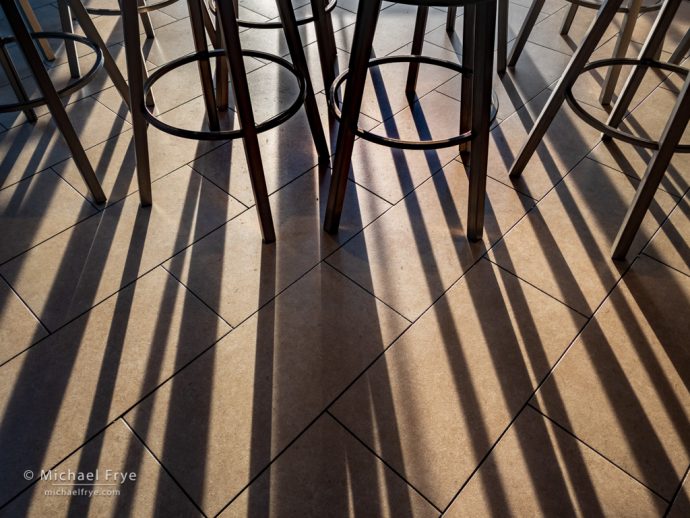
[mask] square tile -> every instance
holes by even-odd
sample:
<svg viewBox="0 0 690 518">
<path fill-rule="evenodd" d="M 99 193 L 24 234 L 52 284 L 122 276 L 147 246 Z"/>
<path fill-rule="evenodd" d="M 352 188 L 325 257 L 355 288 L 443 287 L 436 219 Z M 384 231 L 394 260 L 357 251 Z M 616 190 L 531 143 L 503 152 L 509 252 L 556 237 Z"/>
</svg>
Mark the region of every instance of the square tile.
<svg viewBox="0 0 690 518">
<path fill-rule="evenodd" d="M 440 513 L 346 431 L 328 415 L 323 415 L 219 516 L 223 518 L 251 516 L 263 516 L 267 517 L 288 516 L 312 517 L 365 515 L 381 517 L 418 516 L 436 517 Z"/>
<path fill-rule="evenodd" d="M 473 264 L 485 253 L 487 249 L 525 214 L 534 202 L 490 178 L 487 182 L 487 197 L 484 241 L 477 243 L 468 242 L 465 231 L 467 212 L 468 186 L 467 174 L 460 162 L 453 162 L 440 173 L 434 176 L 326 260 L 369 291 L 411 320 L 415 320 L 425 310 Z"/>
<path fill-rule="evenodd" d="M 680 490 L 669 509 L 667 516 L 669 518 L 681 518 L 690 514 L 690 478 L 687 474 Z"/>
<path fill-rule="evenodd" d="M 451 518 L 478 516 L 595 516 L 660 516 L 668 505 L 663 500 L 573 437 L 544 418 L 528 406 L 520 415 L 444 516 Z"/>
<path fill-rule="evenodd" d="M 50 169 L 48 169 L 0 191 L 0 225 L 3 229 L 0 235 L 0 264 L 5 262 L 97 212 L 98 211 Z"/>
<path fill-rule="evenodd" d="M 164 265 L 207 304 L 233 325 L 237 325 L 317 264 L 322 258 L 331 253 L 379 215 L 390 207 L 386 202 L 349 182 L 341 229 L 337 236 L 331 236 L 322 230 L 331 175 L 321 175 L 313 169 L 270 197 L 277 238 L 275 243 L 266 245 L 258 238 L 260 231 L 258 216 L 252 208 L 173 258 Z M 220 285 L 208 282 L 209 278 L 223 279 Z"/>
<path fill-rule="evenodd" d="M 581 334 L 564 359 L 537 393 L 534 402 L 541 411 L 630 474 L 667 499 L 672 497 L 690 463 L 690 394 L 690 364 L 687 343 L 690 326 L 687 313 L 690 297 L 690 278 L 651 259 L 641 257 L 633 265 Z"/>
<path fill-rule="evenodd" d="M 645 254 L 655 258 L 662 262 L 690 275 L 690 197 L 686 196 L 673 211 L 668 219 L 662 226 L 645 250 Z"/>
<path fill-rule="evenodd" d="M 0 281 L 0 365 L 47 335 L 46 331 L 26 306 L 4 281 Z"/>
<path fill-rule="evenodd" d="M 407 480 L 441 509 L 445 508 L 557 360 L 585 322 L 583 318 L 561 304 L 483 259 L 396 342 L 333 406 L 333 414 Z"/>
<path fill-rule="evenodd" d="M 611 247 L 638 185 L 637 181 L 591 160 L 585 159 L 517 225 L 490 253 L 490 257 L 500 265 L 586 315 L 591 315 L 611 290 L 630 263 L 611 259 Z M 638 254 L 674 206 L 676 201 L 665 192 L 659 192 L 628 254 L 631 260 Z"/>
<path fill-rule="evenodd" d="M 3 423 L 0 431 L 3 447 L 0 451 L 0 461 L 5 468 L 0 475 L 0 506 L 30 483 L 22 476 L 26 468 L 38 473 L 55 465 L 101 430 L 229 330 L 229 326 L 223 322 L 166 272 L 158 268 L 0 368 L 0 407 L 3 413 Z"/>
<path fill-rule="evenodd" d="M 0 272 L 51 331 L 85 311 L 147 271 L 160 264 L 194 241 L 202 237 L 242 211 L 244 207 L 187 167 L 170 174 L 152 185 L 154 205 L 150 208 L 140 208 L 139 196 L 134 195 L 71 228 L 1 267 Z"/>
<path fill-rule="evenodd" d="M 298 434 L 304 430 L 353 379 L 406 328 L 406 321 L 328 266 L 316 268 L 249 319 L 167 384 L 136 407 L 126 417 L 127 421 L 206 514 L 216 514 L 276 457 Z"/>
<path fill-rule="evenodd" d="M 42 479 L 3 510 L 11 515 L 33 517 L 77 515 L 87 517 L 126 515 L 144 517 L 164 516 L 197 517 L 203 516 L 122 421 L 118 420 L 74 454 L 51 470 L 52 477 L 66 476 L 70 473 L 98 474 L 98 481 L 93 485 L 80 486 L 49 479 Z M 95 484 L 108 484 L 99 487 Z"/>
</svg>

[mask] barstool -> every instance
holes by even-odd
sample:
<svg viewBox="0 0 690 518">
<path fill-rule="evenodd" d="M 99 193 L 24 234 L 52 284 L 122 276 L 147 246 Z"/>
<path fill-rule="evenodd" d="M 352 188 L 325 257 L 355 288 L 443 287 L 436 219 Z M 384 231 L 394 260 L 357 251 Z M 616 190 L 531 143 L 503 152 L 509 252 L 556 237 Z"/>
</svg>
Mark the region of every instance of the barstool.
<svg viewBox="0 0 690 518">
<path fill-rule="evenodd" d="M 636 194 L 613 245 L 612 258 L 624 260 L 628 251 L 675 152 L 690 153 L 690 145 L 681 145 L 680 140 L 690 118 L 690 77 L 687 69 L 671 63 L 657 61 L 665 36 L 680 5 L 681 0 L 665 0 L 663 5 L 638 59 L 622 58 L 613 58 L 587 63 L 599 40 L 620 7 L 623 0 L 607 0 L 598 14 L 589 32 L 575 53 L 534 126 L 510 171 L 510 177 L 514 179 L 521 175 L 565 99 L 578 116 L 591 126 L 603 132 L 605 140 L 613 138 L 635 145 L 654 150 L 653 154 Z M 673 111 L 658 142 L 638 137 L 618 129 L 648 69 L 659 69 L 679 74 L 685 78 L 684 83 Z M 635 67 L 631 73 L 606 123 L 600 121 L 586 111 L 575 99 L 572 93 L 572 87 L 579 75 L 588 71 L 614 65 L 631 65 Z"/>
<path fill-rule="evenodd" d="M 8 112 L 23 111 L 32 122 L 36 120 L 33 108 L 43 105 L 47 106 L 70 150 L 75 163 L 96 203 L 104 203 L 106 198 L 74 128 L 69 119 L 60 98 L 79 90 L 89 82 L 103 65 L 127 102 L 129 98 L 126 83 L 105 45 L 79 0 L 69 0 L 83 24 L 86 37 L 60 32 L 30 32 L 26 26 L 15 0 L 2 0 L 0 4 L 6 16 L 14 36 L 0 38 L 0 60 L 3 66 L 8 72 L 8 78 L 19 102 L 0 106 L 0 112 Z M 97 54 L 91 69 L 78 80 L 57 91 L 54 86 L 43 64 L 33 41 L 46 39 L 61 39 L 88 46 Z M 11 42 L 16 42 L 25 58 L 40 90 L 42 97 L 35 99 L 29 99 L 5 46 Z"/>
<path fill-rule="evenodd" d="M 653 4 L 643 5 L 642 0 L 629 0 L 628 6 L 619 5 L 617 12 L 625 14 L 623 28 L 618 37 L 612 58 L 625 58 L 629 46 L 631 42 L 637 19 L 640 14 L 659 10 L 663 0 L 654 0 Z M 534 0 L 531 6 L 515 41 L 508 62 L 509 67 L 515 67 L 536 22 L 546 0 Z M 613 65 L 607 69 L 599 101 L 604 106 L 610 105 L 621 71 L 621 65 Z M 575 16 L 579 7 L 598 10 L 603 6 L 600 2 L 592 0 L 566 0 L 571 4 L 560 29 L 560 35 L 567 35 L 572 25 Z"/>
<path fill-rule="evenodd" d="M 232 1 L 218 3 L 216 8 L 219 31 L 214 46 L 219 47 L 222 41 L 224 48 L 208 49 L 204 21 L 206 5 L 200 0 L 188 0 L 189 9 L 195 52 L 159 67 L 148 79 L 144 81 L 142 56 L 140 52 L 136 3 L 127 1 L 123 2 L 122 9 L 127 65 L 132 106 L 132 124 L 134 134 L 138 181 L 141 203 L 146 206 L 152 203 L 148 149 L 147 122 L 170 135 L 196 140 L 230 140 L 242 137 L 264 242 L 275 242 L 275 235 L 258 138 L 258 134 L 276 127 L 289 119 L 304 105 L 311 132 L 322 165 L 329 163 L 330 155 L 321 121 L 291 0 L 276 0 L 292 61 L 264 52 L 242 49 L 235 5 Z M 197 62 L 210 131 L 195 131 L 171 126 L 158 119 L 146 105 L 145 98 L 155 83 L 166 74 L 182 66 L 193 62 Z M 294 76 L 299 84 L 299 95 L 287 109 L 265 121 L 257 124 L 254 118 L 243 57 L 252 57 L 278 64 Z M 227 60 L 240 128 L 233 130 L 221 130 L 218 113 L 219 107 L 213 85 L 210 62 L 212 58 Z"/>
<path fill-rule="evenodd" d="M 343 207 L 355 136 L 393 148 L 424 150 L 455 146 L 471 142 L 468 215 L 468 238 L 477 241 L 482 237 L 483 227 L 489 134 L 490 126 L 496 115 L 497 102 L 492 103 L 492 78 L 494 41 L 496 26 L 496 0 L 405 0 L 400 3 L 427 8 L 431 6 L 452 7 L 465 6 L 462 65 L 452 62 L 420 55 L 390 56 L 370 60 L 374 36 L 382 0 L 370 0 L 359 3 L 349 68 L 336 79 L 330 90 L 329 106 L 340 123 L 337 137 L 336 150 L 324 227 L 328 233 L 337 233 Z M 413 142 L 390 138 L 364 131 L 357 126 L 367 74 L 370 67 L 396 62 L 425 63 L 450 69 L 463 74 L 463 87 L 466 83 L 471 87 L 463 91 L 461 106 L 460 135 L 443 140 Z M 340 85 L 347 79 L 341 111 L 336 100 Z"/>
</svg>

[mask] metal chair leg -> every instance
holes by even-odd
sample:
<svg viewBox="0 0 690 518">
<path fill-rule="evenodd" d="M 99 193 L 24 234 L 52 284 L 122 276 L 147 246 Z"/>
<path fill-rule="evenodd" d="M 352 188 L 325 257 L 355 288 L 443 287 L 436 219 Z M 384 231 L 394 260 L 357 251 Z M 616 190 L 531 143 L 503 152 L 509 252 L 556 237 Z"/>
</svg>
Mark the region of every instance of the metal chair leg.
<svg viewBox="0 0 690 518">
<path fill-rule="evenodd" d="M 453 6 L 454 7 L 448 7 L 447 19 L 446 24 L 446 32 L 450 34 L 455 31 L 455 26 L 457 15 L 457 7 Z"/>
<path fill-rule="evenodd" d="M 0 66 L 5 72 L 9 82 L 19 102 L 27 102 L 29 98 L 22 84 L 19 76 L 3 41 L 0 38 Z M 22 111 L 29 122 L 37 122 L 37 116 L 34 110 L 30 108 L 28 108 Z"/>
<path fill-rule="evenodd" d="M 586 36 L 572 57 L 562 76 L 538 118 L 527 139 L 511 168 L 510 177 L 514 179 L 521 175 L 533 154 L 542 140 L 548 128 L 564 102 L 567 88 L 574 83 L 591 56 L 601 38 L 609 26 L 621 4 L 623 0 L 607 0 L 597 14 Z"/>
<path fill-rule="evenodd" d="M 325 4 L 324 0 L 311 0 L 312 11 L 314 18 L 314 25 L 316 33 L 322 72 L 324 87 L 327 91 L 337 75 L 338 71 L 337 52 L 331 14 L 325 11 Z"/>
<path fill-rule="evenodd" d="M 493 69 L 493 49 L 495 36 L 496 18 L 496 0 L 481 2 L 475 6 L 475 35 L 472 82 L 472 95 L 473 109 L 471 119 L 471 124 L 473 137 L 470 159 L 468 214 L 467 230 L 469 240 L 477 241 L 482 238 L 483 230 L 489 142 L 491 121 L 490 121 Z"/>
<path fill-rule="evenodd" d="M 616 44 L 613 57 L 618 58 L 625 58 L 631 41 L 638 16 L 639 16 L 642 3 L 642 0 L 630 0 L 627 12 L 625 16 L 623 29 L 619 35 Z M 600 97 L 600 103 L 605 106 L 610 105 L 623 66 L 610 66 L 607 70 Z"/>
<path fill-rule="evenodd" d="M 209 123 L 210 130 L 219 130 L 220 126 L 218 116 L 218 112 L 213 85 L 213 81 L 209 58 L 202 58 L 197 61 L 202 87 L 204 100 Z M 207 52 L 208 48 L 203 20 L 201 0 L 188 0 L 191 27 L 196 52 Z"/>
<path fill-rule="evenodd" d="M 690 76 L 685 81 L 677 102 L 661 136 L 659 148 L 654 154 L 648 165 L 644 176 L 637 190 L 633 201 L 625 217 L 624 221 L 614 242 L 612 257 L 620 260 L 624 260 L 631 245 L 651 204 L 666 171 L 690 119 Z"/>
<path fill-rule="evenodd" d="M 65 139 L 73 158 L 91 193 L 96 203 L 104 203 L 106 198 L 75 130 L 55 89 L 36 49 L 32 38 L 22 18 L 17 5 L 14 1 L 1 3 L 18 44 L 29 66 L 57 126 Z"/>
<path fill-rule="evenodd" d="M 571 27 L 579 7 L 577 4 L 571 4 L 569 8 L 568 12 L 562 23 L 559 33 L 564 36 L 567 35 Z"/>
<path fill-rule="evenodd" d="M 648 68 L 644 63 L 644 60 L 654 59 L 658 49 L 662 47 L 667 32 L 680 5 L 680 0 L 667 0 L 663 5 L 659 14 L 643 47 L 639 57 L 643 62 L 634 68 L 627 80 L 607 121 L 608 125 L 615 128 L 619 126 L 625 116 L 630 105 L 641 83 Z M 610 136 L 602 135 L 603 140 L 610 140 Z"/>
<path fill-rule="evenodd" d="M 221 24 L 221 30 L 227 44 L 227 54 L 236 108 L 240 125 L 244 133 L 243 142 L 252 186 L 264 242 L 270 243 L 275 241 L 275 234 L 265 177 L 252 107 L 244 62 L 241 52 L 241 47 L 239 29 L 237 22 L 237 13 L 232 2 L 218 2 L 217 7 Z"/>
<path fill-rule="evenodd" d="M 216 100 L 218 109 L 224 111 L 228 110 L 229 106 L 229 77 L 228 60 L 224 55 L 216 59 Z M 225 42 L 223 36 L 222 30 L 220 30 L 220 20 L 217 10 L 216 13 L 216 49 L 222 49 L 226 48 Z"/>
<path fill-rule="evenodd" d="M 498 0 L 497 35 L 497 72 L 501 74 L 505 73 L 507 64 L 508 26 L 508 14 L 509 4 L 508 0 Z"/>
<path fill-rule="evenodd" d="M 463 26 L 462 65 L 469 70 L 473 70 L 474 60 L 475 34 L 476 8 L 471 4 L 464 7 Z M 471 74 L 463 74 L 461 81 L 461 87 L 460 128 L 460 134 L 464 133 L 470 130 L 472 126 L 473 96 L 473 79 Z M 460 145 L 459 152 L 469 152 L 471 148 L 471 141 Z"/>
<path fill-rule="evenodd" d="M 131 105 L 129 95 L 129 88 L 120 70 L 88 13 L 80 0 L 66 0 L 71 10 L 88 39 L 95 43 L 99 47 L 103 54 L 104 60 L 104 67 L 127 106 L 131 109 Z"/>
<path fill-rule="evenodd" d="M 277 4 L 292 62 L 305 81 L 306 91 L 304 107 L 306 112 L 311 132 L 321 163 L 327 163 L 330 159 L 330 154 L 319 112 L 304 50 L 299 32 L 293 7 L 290 0 L 277 0 Z"/>
<path fill-rule="evenodd" d="M 516 64 L 534 27 L 545 2 L 545 0 L 534 0 L 529 10 L 525 20 L 513 45 L 507 65 L 509 67 L 515 67 Z"/>
<path fill-rule="evenodd" d="M 424 37 L 428 20 L 429 6 L 419 6 L 416 19 L 411 51 L 411 55 L 421 55 L 423 49 Z M 408 72 L 405 90 L 410 104 L 414 101 L 416 94 L 416 89 L 420 65 L 418 62 L 411 62 L 408 68 Z"/>
<path fill-rule="evenodd" d="M 138 185 L 141 205 L 149 207 L 152 203 L 152 196 L 150 174 L 150 167 L 146 119 L 144 118 L 145 102 L 143 87 L 144 81 L 144 66 L 139 37 L 139 17 L 136 3 L 124 0 L 121 4 L 122 18 L 129 85 L 129 91 L 135 150 Z"/>
<path fill-rule="evenodd" d="M 67 55 L 70 72 L 72 78 L 79 78 L 81 75 L 80 66 L 76 49 L 75 42 L 71 40 L 65 40 L 65 50 Z M 57 2 L 58 8 L 62 31 L 70 34 L 74 33 L 71 10 L 67 0 L 58 0 Z"/>
<path fill-rule="evenodd" d="M 367 0 L 359 4 L 353 40 L 352 51 L 349 64 L 350 75 L 347 82 L 343 98 L 342 115 L 338 131 L 335 157 L 327 206 L 324 227 L 326 232 L 335 234 L 338 230 L 343 207 L 355 137 L 353 130 L 356 127 L 362 102 L 362 97 L 368 73 L 368 63 L 373 46 L 373 40 L 382 0 Z"/>
<path fill-rule="evenodd" d="M 19 0 L 20 7 L 30 27 L 33 32 L 42 32 L 43 30 L 39 22 L 31 5 L 28 0 Z M 56 57 L 48 40 L 42 39 L 37 42 L 46 60 L 50 61 L 54 61 Z"/>
<path fill-rule="evenodd" d="M 140 13 L 140 17 L 142 24 L 144 28 L 147 39 L 155 39 L 155 34 L 149 12 L 144 12 Z M 145 0 L 138 0 L 138 5 L 141 7 L 147 6 Z"/>
<path fill-rule="evenodd" d="M 680 64 L 684 58 L 690 51 L 690 30 L 688 30 L 684 36 L 676 49 L 668 61 L 673 64 Z"/>
</svg>

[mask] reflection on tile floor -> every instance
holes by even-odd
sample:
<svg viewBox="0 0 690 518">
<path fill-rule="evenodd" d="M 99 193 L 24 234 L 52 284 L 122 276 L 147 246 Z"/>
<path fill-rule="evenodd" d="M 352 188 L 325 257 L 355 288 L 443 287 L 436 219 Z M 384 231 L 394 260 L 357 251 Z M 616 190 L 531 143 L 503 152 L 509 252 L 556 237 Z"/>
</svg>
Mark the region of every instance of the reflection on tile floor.
<svg viewBox="0 0 690 518">
<path fill-rule="evenodd" d="M 690 500 L 690 158 L 676 155 L 626 263 L 611 261 L 608 252 L 651 153 L 627 144 L 606 143 L 564 106 L 521 179 L 511 182 L 506 173 L 593 14 L 579 11 L 568 38 L 557 35 L 569 3 L 547 0 L 517 68 L 494 78 L 500 108 L 491 141 L 484 241 L 470 244 L 465 235 L 468 172 L 455 148 L 430 152 L 397 151 L 357 141 L 340 233 L 334 237 L 321 231 L 331 171 L 319 165 L 303 113 L 260 137 L 278 243 L 262 245 L 242 143 L 185 141 L 150 128 L 154 207 L 140 209 L 130 119 L 114 85 L 104 73 L 64 102 L 110 200 L 95 205 L 45 107 L 33 125 L 21 114 L 0 114 L 0 515 L 17 516 L 509 516 L 689 516 Z M 366 86 L 360 125 L 377 133 L 406 138 L 449 136 L 457 127 L 461 81 L 452 71 L 424 66 L 413 104 L 404 96 L 405 65 L 391 65 L 375 71 Z M 204 107 L 193 65 L 159 83 L 156 108 L 164 121 L 197 130 L 204 125 Z M 649 74 L 634 101 L 623 127 L 656 138 L 673 106 L 679 78 Z M 186 2 L 179 1 L 154 14 L 155 41 L 141 37 L 149 70 L 192 50 Z M 295 95 L 294 81 L 273 65 L 249 58 L 247 62 L 257 118 L 270 117 Z M 385 2 L 374 45 L 377 56 L 410 51 L 415 7 Z M 426 54 L 458 62 L 461 51 L 462 8 L 453 35 L 445 31 L 446 10 L 433 8 L 428 20 Z M 347 64 L 358 0 L 340 0 L 332 15 L 341 67 Z M 324 124 L 329 125 L 313 26 L 301 29 Z M 287 56 L 286 42 L 278 31 L 242 30 L 245 46 Z M 607 115 L 597 101 L 602 75 L 584 74 L 573 92 L 600 119 Z M 94 18 L 121 69 L 125 64 L 120 23 L 115 16 Z M 278 17 L 274 0 L 239 0 L 243 17 L 262 22 Z M 663 48 L 667 58 L 690 25 L 690 5 L 685 2 Z M 59 27 L 57 5 L 52 0 L 34 0 L 32 4 L 47 31 Z M 70 79 L 64 48 L 58 47 L 49 73 L 58 86 Z M 510 2 L 509 40 L 516 36 L 531 0 Z M 601 41 L 596 57 L 610 56 L 621 21 L 620 15 Z M 630 53 L 638 51 L 654 16 L 642 14 Z M 98 472 L 100 487 L 52 476 Z M 0 74 L 0 102 L 14 102 L 6 77 Z M 37 88 L 20 59 L 17 66 L 31 94 Z M 301 17 L 310 10 L 308 0 L 292 2 Z M 80 66 L 89 68 L 94 54 L 81 50 Z M 237 125 L 232 109 L 224 122 Z"/>
</svg>

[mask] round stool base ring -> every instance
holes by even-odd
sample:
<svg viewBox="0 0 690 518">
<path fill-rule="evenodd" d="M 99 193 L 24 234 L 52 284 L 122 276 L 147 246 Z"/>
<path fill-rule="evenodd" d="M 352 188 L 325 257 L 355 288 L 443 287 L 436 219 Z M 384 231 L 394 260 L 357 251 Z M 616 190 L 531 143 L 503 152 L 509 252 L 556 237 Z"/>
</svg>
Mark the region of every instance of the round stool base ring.
<svg viewBox="0 0 690 518">
<path fill-rule="evenodd" d="M 367 131 L 355 125 L 352 130 L 355 134 L 363 139 L 380 145 L 399 149 L 416 150 L 430 150 L 451 147 L 471 141 L 473 137 L 471 130 L 447 139 L 416 141 L 409 141 L 387 137 Z M 471 74 L 471 71 L 459 64 L 449 61 L 427 56 L 405 55 L 394 55 L 370 60 L 368 66 L 370 68 L 380 65 L 394 63 L 419 63 L 442 67 L 463 74 Z M 348 68 L 336 78 L 331 87 L 328 102 L 330 108 L 336 120 L 340 123 L 342 114 L 337 102 L 338 92 L 350 73 Z M 490 124 L 494 122 L 498 111 L 499 104 L 495 91 L 492 91 L 492 109 L 490 115 Z"/>
<path fill-rule="evenodd" d="M 81 89 L 93 79 L 96 73 L 103 66 L 103 54 L 100 48 L 93 42 L 84 37 L 62 32 L 36 32 L 31 34 L 32 39 L 56 39 L 71 40 L 89 47 L 95 52 L 96 56 L 95 62 L 89 71 L 84 74 L 74 82 L 57 91 L 58 96 L 63 97 L 67 96 Z M 33 108 L 47 104 L 46 98 L 42 98 L 32 99 L 26 102 L 0 105 L 0 113 L 17 112 Z M 2 45 L 16 41 L 13 37 L 2 38 Z"/>
<path fill-rule="evenodd" d="M 274 22 L 255 22 L 248 20 L 238 19 L 237 22 L 240 27 L 262 29 L 282 29 L 283 27 L 282 22 L 278 21 Z M 299 26 L 314 22 L 315 20 L 315 15 L 311 15 L 297 20 L 297 25 Z M 324 11 L 327 13 L 331 12 L 337 5 L 337 0 L 331 0 L 325 7 Z"/>
<path fill-rule="evenodd" d="M 279 126 L 294 116 L 304 103 L 306 96 L 306 87 L 305 80 L 289 61 L 269 53 L 251 50 L 243 50 L 241 55 L 274 62 L 287 70 L 294 76 L 298 83 L 299 93 L 294 101 L 289 107 L 270 118 L 256 125 L 257 132 L 261 133 Z M 163 132 L 179 137 L 194 140 L 207 140 L 212 141 L 237 139 L 245 137 L 243 129 L 210 131 L 190 130 L 173 126 L 163 122 L 146 106 L 143 114 L 149 123 Z M 144 83 L 144 97 L 148 95 L 154 84 L 166 74 L 182 66 L 199 60 L 225 56 L 227 52 L 223 49 L 197 52 L 174 60 L 158 68 Z"/>
<path fill-rule="evenodd" d="M 655 150 L 659 149 L 659 142 L 636 136 L 613 127 L 597 119 L 581 106 L 574 96 L 572 91 L 573 83 L 566 91 L 566 100 L 577 116 L 586 123 L 611 138 L 644 148 Z M 682 77 L 686 77 L 690 71 L 680 66 L 652 60 L 641 60 L 633 58 L 610 58 L 595 61 L 588 64 L 583 68 L 581 74 L 595 69 L 612 66 L 629 65 L 635 66 L 639 65 L 654 69 L 660 69 L 679 74 Z M 681 144 L 676 147 L 675 151 L 681 153 L 690 153 L 690 144 Z"/>
</svg>

